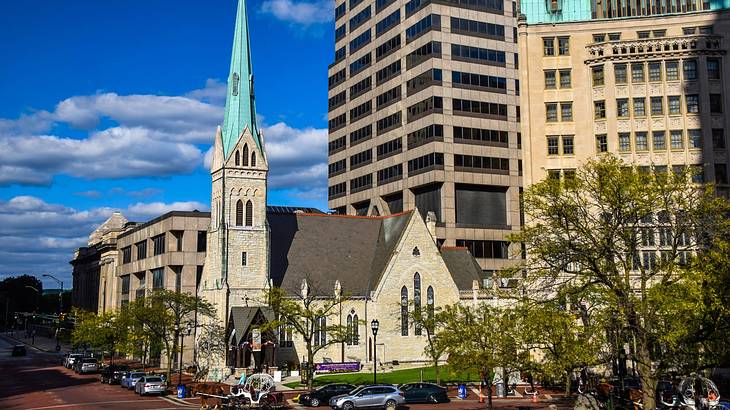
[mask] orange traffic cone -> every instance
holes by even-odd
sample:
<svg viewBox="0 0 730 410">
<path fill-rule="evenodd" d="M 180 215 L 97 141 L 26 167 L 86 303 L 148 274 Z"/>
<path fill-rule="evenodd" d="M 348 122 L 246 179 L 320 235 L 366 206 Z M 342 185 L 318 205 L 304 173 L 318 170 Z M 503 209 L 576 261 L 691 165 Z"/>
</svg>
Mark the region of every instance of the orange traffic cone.
<svg viewBox="0 0 730 410">
<path fill-rule="evenodd" d="M 538 402 L 538 396 L 537 394 L 533 394 L 532 397 L 531 401 L 534 402 Z"/>
<path fill-rule="evenodd" d="M 480 387 L 479 394 L 479 403 L 484 403 L 484 397 L 482 393 L 482 389 Z"/>
</svg>

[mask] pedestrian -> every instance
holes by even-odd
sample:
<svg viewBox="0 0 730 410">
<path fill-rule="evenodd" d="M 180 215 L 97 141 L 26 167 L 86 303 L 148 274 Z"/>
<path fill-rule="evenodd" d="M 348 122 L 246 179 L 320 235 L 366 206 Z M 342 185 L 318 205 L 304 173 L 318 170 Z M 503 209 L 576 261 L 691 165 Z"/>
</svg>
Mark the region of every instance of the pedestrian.
<svg viewBox="0 0 730 410">
<path fill-rule="evenodd" d="M 245 384 L 246 380 L 246 372 L 247 371 L 243 370 L 240 379 L 239 377 L 238 385 L 242 386 Z"/>
</svg>

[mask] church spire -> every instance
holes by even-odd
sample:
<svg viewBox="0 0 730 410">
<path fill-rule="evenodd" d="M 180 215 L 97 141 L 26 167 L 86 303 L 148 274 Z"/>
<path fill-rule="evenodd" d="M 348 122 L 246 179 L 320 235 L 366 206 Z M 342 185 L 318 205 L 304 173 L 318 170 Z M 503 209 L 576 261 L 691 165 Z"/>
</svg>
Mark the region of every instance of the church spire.
<svg viewBox="0 0 730 410">
<path fill-rule="evenodd" d="M 244 129 L 248 127 L 257 146 L 263 152 L 256 122 L 252 67 L 251 63 L 249 35 L 245 0 L 239 0 L 238 5 L 230 70 L 228 81 L 224 121 L 222 133 L 222 141 L 224 157 L 228 158 Z"/>
</svg>

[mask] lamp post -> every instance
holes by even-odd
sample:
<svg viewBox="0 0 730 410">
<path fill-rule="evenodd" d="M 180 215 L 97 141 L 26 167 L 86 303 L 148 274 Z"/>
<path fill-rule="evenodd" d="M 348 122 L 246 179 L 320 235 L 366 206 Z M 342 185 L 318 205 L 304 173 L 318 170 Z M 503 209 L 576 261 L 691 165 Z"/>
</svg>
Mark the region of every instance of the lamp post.
<svg viewBox="0 0 730 410">
<path fill-rule="evenodd" d="M 185 329 L 185 332 L 181 332 L 180 326 L 176 323 L 175 327 L 175 331 L 179 332 L 180 338 L 180 350 L 179 359 L 178 380 L 178 387 L 182 385 L 182 369 L 183 363 L 184 341 L 184 337 L 191 334 L 193 326 L 190 322 L 188 322 Z"/>
<path fill-rule="evenodd" d="M 60 351 L 60 345 L 59 336 L 61 324 L 60 318 L 62 311 L 63 284 L 63 281 L 49 274 L 44 274 L 41 276 L 49 278 L 54 280 L 60 284 L 59 300 L 58 315 L 58 324 L 56 332 L 56 345 L 55 349 L 57 352 Z"/>
<path fill-rule="evenodd" d="M 373 384 L 377 384 L 377 334 L 379 327 L 379 320 L 375 319 L 371 321 L 371 328 L 373 336 L 374 353 L 373 362 Z"/>
</svg>

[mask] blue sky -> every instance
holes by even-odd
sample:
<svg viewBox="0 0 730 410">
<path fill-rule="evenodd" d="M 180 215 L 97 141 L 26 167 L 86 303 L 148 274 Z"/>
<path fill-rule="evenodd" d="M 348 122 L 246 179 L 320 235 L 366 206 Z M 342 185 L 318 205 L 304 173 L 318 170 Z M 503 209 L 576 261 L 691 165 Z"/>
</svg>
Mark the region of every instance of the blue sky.
<svg viewBox="0 0 730 410">
<path fill-rule="evenodd" d="M 69 262 L 76 247 L 85 245 L 88 234 L 116 209 L 133 221 L 145 220 L 173 209 L 209 209 L 210 179 L 205 160 L 217 125 L 222 123 L 225 83 L 228 73 L 237 0 L 106 0 L 26 0 L 0 2 L 0 276 L 51 273 L 71 283 Z M 249 0 L 248 8 L 259 123 L 265 134 L 270 165 L 269 204 L 315 206 L 326 210 L 326 131 L 327 65 L 332 61 L 332 2 L 324 0 Z"/>
</svg>

